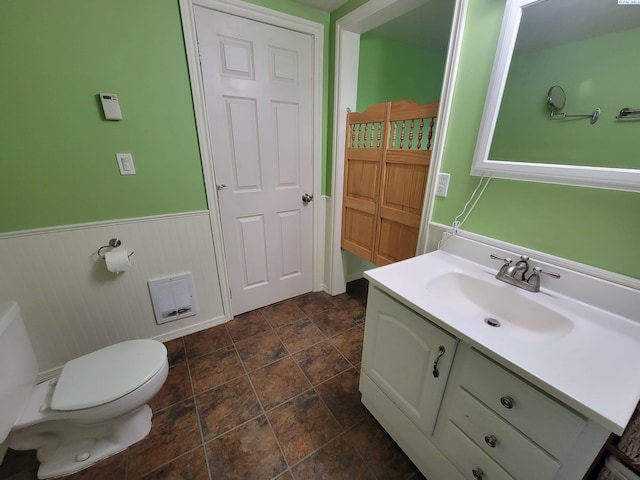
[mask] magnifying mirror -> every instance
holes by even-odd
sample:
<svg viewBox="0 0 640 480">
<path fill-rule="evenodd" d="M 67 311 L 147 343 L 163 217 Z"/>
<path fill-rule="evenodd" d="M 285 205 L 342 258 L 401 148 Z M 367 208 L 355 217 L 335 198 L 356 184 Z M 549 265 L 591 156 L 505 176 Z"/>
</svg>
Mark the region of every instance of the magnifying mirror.
<svg viewBox="0 0 640 480">
<path fill-rule="evenodd" d="M 558 85 L 553 85 L 549 90 L 547 96 L 547 104 L 549 111 L 553 114 L 560 112 L 564 108 L 566 100 L 566 96 L 563 88 Z"/>
<path fill-rule="evenodd" d="M 558 85 L 554 85 L 549 90 L 547 96 L 547 103 L 548 109 L 551 113 L 551 118 L 557 118 L 561 119 L 572 118 L 589 118 L 591 124 L 596 123 L 601 114 L 601 108 L 596 108 L 591 115 L 570 115 L 565 112 L 561 112 L 565 105 L 566 100 L 566 96 L 563 88 Z"/>
</svg>

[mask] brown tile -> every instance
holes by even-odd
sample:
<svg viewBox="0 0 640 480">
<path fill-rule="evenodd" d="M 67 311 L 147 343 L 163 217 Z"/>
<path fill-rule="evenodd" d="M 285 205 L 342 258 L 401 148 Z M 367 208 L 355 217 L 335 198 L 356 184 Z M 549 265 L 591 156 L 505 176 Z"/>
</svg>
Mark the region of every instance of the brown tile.
<svg viewBox="0 0 640 480">
<path fill-rule="evenodd" d="M 186 354 L 182 337 L 180 338 L 174 339 L 163 343 L 167 349 L 167 353 L 169 365 L 173 366 L 177 364 L 186 360 Z"/>
<path fill-rule="evenodd" d="M 364 480 L 373 478 L 371 473 L 362 459 L 348 440 L 342 435 L 313 454 L 311 456 L 292 468 L 293 474 L 296 480 L 319 479 L 343 480 L 360 479 Z"/>
<path fill-rule="evenodd" d="M 281 475 L 279 476 L 274 480 L 293 480 L 293 478 L 290 472 L 288 470 Z"/>
<path fill-rule="evenodd" d="M 317 313 L 335 307 L 330 295 L 325 292 L 313 292 L 299 297 L 298 296 L 295 300 L 302 311 L 309 315 Z"/>
<path fill-rule="evenodd" d="M 251 336 L 265 331 L 271 328 L 269 324 L 259 310 L 254 310 L 247 313 L 239 315 L 226 324 L 228 331 L 234 342 L 237 342 Z"/>
<path fill-rule="evenodd" d="M 359 391 L 359 375 L 354 369 L 350 369 L 315 387 L 317 392 L 338 422 L 345 430 L 356 424 L 367 415 L 367 411 L 361 402 L 361 395 Z"/>
<path fill-rule="evenodd" d="M 275 434 L 281 445 L 289 464 L 293 464 L 316 450 L 329 441 L 341 434 L 341 429 L 315 392 L 310 390 L 279 406 L 267 413 Z"/>
<path fill-rule="evenodd" d="M 232 340 L 228 333 L 225 325 L 219 325 L 183 337 L 188 358 L 192 358 L 206 354 L 232 344 Z"/>
<path fill-rule="evenodd" d="M 170 368 L 167 379 L 161 389 L 148 403 L 151 408 L 154 412 L 192 396 L 193 394 L 189 372 L 186 361 Z"/>
<path fill-rule="evenodd" d="M 242 366 L 240 359 L 233 346 L 229 346 L 216 351 L 210 354 L 199 357 L 195 359 L 189 359 L 188 362 L 191 373 L 194 393 L 198 394 L 227 382 L 244 374 L 245 372 Z"/>
<path fill-rule="evenodd" d="M 363 458 L 367 459 L 367 464 L 377 478 L 394 479 L 404 479 L 415 474 L 418 470 L 400 448 L 371 415 L 367 415 L 364 420 L 347 432 L 347 436 Z"/>
<path fill-rule="evenodd" d="M 156 470 L 142 477 L 145 480 L 209 480 L 209 475 L 206 463 L 206 459 L 203 447 L 198 447 Z M 109 479 L 119 479 L 125 477 L 118 477 L 114 476 Z"/>
<path fill-rule="evenodd" d="M 347 311 L 336 308 L 332 308 L 321 312 L 311 315 L 311 319 L 316 325 L 326 336 L 330 337 L 357 325 L 357 312 L 353 311 Z"/>
<path fill-rule="evenodd" d="M 293 355 L 294 360 L 296 361 L 312 384 L 316 385 L 351 367 L 345 359 L 331 343 L 327 340 L 312 346 Z"/>
<path fill-rule="evenodd" d="M 277 328 L 276 332 L 279 336 L 289 352 L 293 353 L 325 339 L 325 336 L 310 319 L 306 318 L 284 326 Z"/>
<path fill-rule="evenodd" d="M 124 479 L 126 474 L 128 451 L 124 451 L 102 460 L 90 467 L 77 473 L 64 477 L 65 479 L 72 480 L 103 480 Z"/>
<path fill-rule="evenodd" d="M 306 315 L 299 307 L 295 299 L 290 299 L 285 301 L 268 306 L 260 309 L 263 314 L 268 321 L 274 328 L 285 325 L 305 317 Z"/>
<path fill-rule="evenodd" d="M 283 402 L 312 387 L 300 369 L 290 357 L 285 358 L 250 373 L 251 380 L 262 403 L 265 410 L 269 410 Z"/>
<path fill-rule="evenodd" d="M 362 353 L 364 330 L 362 326 L 356 326 L 335 336 L 330 339 L 334 345 L 351 363 L 356 369 L 360 370 L 360 366 L 362 358 Z"/>
<path fill-rule="evenodd" d="M 129 459 L 127 469 L 127 478 L 138 478 L 158 468 L 184 453 L 200 445 L 201 440 L 195 406 L 193 399 L 188 399 L 158 412 L 153 418 L 152 429 L 147 437 L 129 448 Z"/>
<path fill-rule="evenodd" d="M 209 470 L 212 479 L 238 480 L 272 478 L 286 470 L 287 466 L 265 417 L 261 416 L 209 442 L 205 446 L 209 464 Z"/>
<path fill-rule="evenodd" d="M 261 414 L 262 410 L 247 376 L 244 375 L 240 377 L 197 396 L 196 401 L 198 413 L 205 442 Z"/>
<path fill-rule="evenodd" d="M 271 330 L 258 334 L 236 343 L 236 347 L 240 356 L 248 371 L 254 370 L 282 358 L 288 354 L 284 346 L 281 342 L 278 336 L 272 329 Z"/>
</svg>

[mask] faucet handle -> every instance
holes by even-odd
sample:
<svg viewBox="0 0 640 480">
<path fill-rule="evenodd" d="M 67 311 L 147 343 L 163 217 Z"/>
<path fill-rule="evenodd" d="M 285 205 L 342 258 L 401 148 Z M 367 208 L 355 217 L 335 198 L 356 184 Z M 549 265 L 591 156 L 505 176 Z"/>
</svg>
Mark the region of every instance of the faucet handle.
<svg viewBox="0 0 640 480">
<path fill-rule="evenodd" d="M 562 278 L 561 277 L 561 275 L 557 273 L 544 271 L 541 267 L 535 267 L 533 268 L 534 272 L 532 275 L 537 274 L 544 274 L 556 279 Z"/>
<path fill-rule="evenodd" d="M 529 286 L 528 290 L 534 292 L 538 292 L 540 288 L 540 274 L 544 274 L 556 279 L 560 278 L 560 274 L 553 272 L 549 272 L 543 271 L 541 267 L 533 267 L 533 272 L 526 281 Z"/>
<path fill-rule="evenodd" d="M 499 260 L 503 261 L 506 265 L 510 265 L 512 263 L 512 259 L 508 258 L 503 258 L 493 254 L 490 254 L 490 258 L 492 259 Z"/>
</svg>

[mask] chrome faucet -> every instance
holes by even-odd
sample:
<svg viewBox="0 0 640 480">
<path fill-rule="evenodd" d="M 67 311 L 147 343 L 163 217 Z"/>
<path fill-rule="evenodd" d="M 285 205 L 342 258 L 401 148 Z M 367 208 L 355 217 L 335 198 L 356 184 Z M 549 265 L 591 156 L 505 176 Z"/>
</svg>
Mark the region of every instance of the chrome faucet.
<svg viewBox="0 0 640 480">
<path fill-rule="evenodd" d="M 539 292 L 540 288 L 540 274 L 545 274 L 556 279 L 560 278 L 560 274 L 553 272 L 548 272 L 544 271 L 539 267 L 532 267 L 533 272 L 528 277 L 527 274 L 530 269 L 529 260 L 529 256 L 520 256 L 520 260 L 514 264 L 512 259 L 499 257 L 491 253 L 490 258 L 503 261 L 503 265 L 495 276 L 499 280 L 531 292 Z"/>
</svg>

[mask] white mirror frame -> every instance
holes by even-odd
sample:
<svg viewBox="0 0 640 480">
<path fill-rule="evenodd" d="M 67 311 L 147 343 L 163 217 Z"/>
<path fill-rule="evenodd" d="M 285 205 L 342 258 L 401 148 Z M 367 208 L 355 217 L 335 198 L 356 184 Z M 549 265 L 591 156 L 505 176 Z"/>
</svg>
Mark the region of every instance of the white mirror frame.
<svg viewBox="0 0 640 480">
<path fill-rule="evenodd" d="M 531 4 L 549 0 L 508 0 L 506 6 L 483 113 L 472 166 L 471 174 L 478 176 L 484 175 L 500 178 L 514 179 L 547 183 L 585 186 L 608 189 L 631 191 L 640 191 L 640 170 L 602 167 L 596 167 L 495 160 L 489 158 L 490 149 L 513 52 L 524 8 Z M 543 99 L 548 86 L 540 85 L 540 94 Z"/>
</svg>

